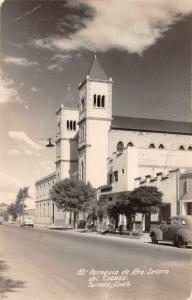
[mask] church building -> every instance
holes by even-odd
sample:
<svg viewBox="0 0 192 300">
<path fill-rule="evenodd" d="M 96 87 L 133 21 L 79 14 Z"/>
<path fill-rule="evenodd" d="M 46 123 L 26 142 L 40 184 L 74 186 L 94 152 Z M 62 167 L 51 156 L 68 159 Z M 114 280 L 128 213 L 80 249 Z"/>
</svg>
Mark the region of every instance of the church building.
<svg viewBox="0 0 192 300">
<path fill-rule="evenodd" d="M 107 76 L 95 56 L 93 63 L 83 82 L 79 84 L 79 103 L 76 109 L 63 104 L 56 112 L 57 131 L 56 136 L 56 169 L 54 173 L 36 181 L 36 224 L 58 224 L 68 227 L 69 221 L 69 213 L 62 212 L 57 209 L 49 196 L 49 188 L 53 182 L 66 178 L 74 178 L 83 180 L 91 183 L 93 187 L 97 189 L 98 196 L 104 195 L 111 199 L 118 196 L 121 191 L 131 191 L 136 187 L 143 185 L 155 185 L 164 193 L 163 199 L 166 208 L 163 213 L 166 217 L 181 213 L 192 214 L 192 197 L 186 198 L 182 204 L 182 194 L 179 187 L 189 189 L 189 175 L 192 171 L 192 123 L 120 116 L 113 115 L 112 108 L 112 90 L 113 82 L 112 78 Z M 49 217 L 46 213 L 47 202 L 50 207 Z M 185 177 L 188 183 L 184 185 Z"/>
</svg>

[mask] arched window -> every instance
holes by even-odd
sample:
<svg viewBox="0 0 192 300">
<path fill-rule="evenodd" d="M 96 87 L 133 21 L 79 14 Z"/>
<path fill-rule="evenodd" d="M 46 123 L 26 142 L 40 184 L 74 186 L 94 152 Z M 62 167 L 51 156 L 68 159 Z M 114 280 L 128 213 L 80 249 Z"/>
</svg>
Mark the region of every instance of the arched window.
<svg viewBox="0 0 192 300">
<path fill-rule="evenodd" d="M 93 107 L 102 108 L 106 107 L 105 106 L 105 95 L 98 95 L 94 94 L 93 97 Z"/>
<path fill-rule="evenodd" d="M 73 130 L 73 121 L 70 121 L 70 130 Z"/>
<path fill-rule="evenodd" d="M 117 148 L 118 153 L 119 152 L 123 152 L 124 146 L 124 144 L 120 141 L 119 143 L 118 141 Z"/>
<path fill-rule="evenodd" d="M 182 144 L 179 148 L 179 150 L 185 150 L 184 146 Z"/>
<path fill-rule="evenodd" d="M 192 151 L 192 146 L 190 146 L 189 145 L 188 150 Z"/>
<path fill-rule="evenodd" d="M 76 121 L 73 121 L 73 130 L 76 130 Z"/>
<path fill-rule="evenodd" d="M 155 146 L 152 142 L 149 146 L 149 148 L 152 148 L 150 149 L 155 148 Z"/>
<path fill-rule="evenodd" d="M 105 96 L 103 94 L 102 99 L 102 101 L 101 106 L 104 107 L 105 107 Z"/>
<path fill-rule="evenodd" d="M 69 131 L 69 120 L 67 120 L 67 128 Z"/>
<path fill-rule="evenodd" d="M 101 105 L 101 96 L 99 94 L 97 97 L 97 107 L 100 107 Z"/>
<path fill-rule="evenodd" d="M 130 142 L 126 145 L 129 147 L 133 147 L 134 146 L 132 142 Z"/>
<path fill-rule="evenodd" d="M 159 149 L 164 149 L 165 148 L 163 144 L 160 144 L 159 147 Z"/>
<path fill-rule="evenodd" d="M 96 107 L 97 103 L 97 98 L 95 93 L 94 95 L 94 99 L 93 106 Z"/>
</svg>

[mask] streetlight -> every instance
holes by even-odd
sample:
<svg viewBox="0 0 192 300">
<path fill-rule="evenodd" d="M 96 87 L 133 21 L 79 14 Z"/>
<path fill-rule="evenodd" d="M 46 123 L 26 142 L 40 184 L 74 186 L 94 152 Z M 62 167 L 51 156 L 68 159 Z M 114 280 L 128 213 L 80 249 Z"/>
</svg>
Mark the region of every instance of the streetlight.
<svg viewBox="0 0 192 300">
<path fill-rule="evenodd" d="M 47 139 L 48 143 L 46 146 L 47 147 L 54 147 L 54 144 L 51 142 L 53 138 L 51 137 Z"/>
<path fill-rule="evenodd" d="M 40 140 L 47 141 L 49 142 L 45 145 L 45 146 L 49 148 L 56 146 L 52 143 L 52 141 L 53 137 L 50 137 L 45 139 L 43 138 Z"/>
</svg>

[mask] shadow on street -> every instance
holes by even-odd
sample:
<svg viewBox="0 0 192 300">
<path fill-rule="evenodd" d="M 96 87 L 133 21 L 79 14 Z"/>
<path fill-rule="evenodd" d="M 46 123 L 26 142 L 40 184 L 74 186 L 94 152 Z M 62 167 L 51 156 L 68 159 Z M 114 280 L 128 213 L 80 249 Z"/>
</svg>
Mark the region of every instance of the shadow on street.
<svg viewBox="0 0 192 300">
<path fill-rule="evenodd" d="M 18 290 L 16 289 L 24 288 L 24 282 L 19 280 L 14 280 L 3 274 L 8 270 L 8 266 L 5 261 L 0 259 L 0 299 L 5 298 L 7 293 L 15 292 Z"/>
</svg>

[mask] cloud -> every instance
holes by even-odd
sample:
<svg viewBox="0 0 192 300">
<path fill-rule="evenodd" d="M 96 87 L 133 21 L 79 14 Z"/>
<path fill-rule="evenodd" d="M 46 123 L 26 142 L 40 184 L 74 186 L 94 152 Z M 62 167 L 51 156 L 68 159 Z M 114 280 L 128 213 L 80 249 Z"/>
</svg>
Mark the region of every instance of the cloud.
<svg viewBox="0 0 192 300">
<path fill-rule="evenodd" d="M 62 71 L 64 70 L 64 66 L 72 57 L 72 55 L 70 54 L 55 54 L 50 60 L 52 63 L 46 68 L 51 71 L 53 70 L 58 71 Z"/>
<path fill-rule="evenodd" d="M 20 149 L 22 149 L 25 154 L 29 155 L 33 154 L 34 150 L 35 151 L 39 152 L 37 151 L 43 150 L 43 147 L 35 142 L 30 138 L 27 136 L 25 132 L 19 131 L 10 131 L 8 134 L 10 138 L 14 140 L 17 144 Z"/>
<path fill-rule="evenodd" d="M 38 40 L 33 44 L 49 49 L 58 49 L 67 51 L 80 49 L 82 48 L 92 50 L 106 51 L 112 48 L 115 48 L 128 51 L 130 53 L 138 53 L 140 54 L 157 41 L 169 28 L 184 17 L 192 13 L 192 0 L 141 0 L 110 0 L 106 1 L 96 0 L 82 0 L 76 1 L 68 0 L 68 6 L 78 9 L 83 6 L 90 9 L 90 14 L 93 18 L 83 18 L 84 26 L 65 37 L 57 36 Z"/>
<path fill-rule="evenodd" d="M 47 67 L 48 70 L 51 71 L 53 70 L 58 71 L 62 71 L 65 69 L 61 66 L 60 65 L 59 63 L 54 63 L 56 64 L 52 64 Z"/>
<path fill-rule="evenodd" d="M 17 149 L 12 149 L 8 151 L 8 154 L 11 156 L 17 156 L 23 153 L 19 150 Z"/>
<path fill-rule="evenodd" d="M 32 92 L 35 93 L 38 91 L 37 88 L 36 88 L 32 86 L 31 89 Z"/>
<path fill-rule="evenodd" d="M 36 47 L 46 49 L 51 51 L 55 49 L 54 48 L 48 41 L 47 43 L 47 39 L 35 39 L 37 40 L 32 40 L 29 44 Z"/>
<path fill-rule="evenodd" d="M 67 62 L 70 58 L 71 60 L 72 55 L 68 53 L 69 54 L 56 54 L 51 58 L 51 62 L 52 61 Z"/>
<path fill-rule="evenodd" d="M 1 70 L 0 68 L 0 104 L 4 104 L 16 102 L 19 103 L 23 102 L 22 101 L 16 88 L 15 87 L 13 80 L 5 76 Z"/>
<path fill-rule="evenodd" d="M 8 64 L 12 64 L 17 66 L 26 67 L 30 66 L 37 65 L 37 62 L 33 62 L 28 60 L 27 59 L 22 57 L 17 57 L 7 56 L 3 58 L 2 61 Z"/>
</svg>

